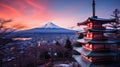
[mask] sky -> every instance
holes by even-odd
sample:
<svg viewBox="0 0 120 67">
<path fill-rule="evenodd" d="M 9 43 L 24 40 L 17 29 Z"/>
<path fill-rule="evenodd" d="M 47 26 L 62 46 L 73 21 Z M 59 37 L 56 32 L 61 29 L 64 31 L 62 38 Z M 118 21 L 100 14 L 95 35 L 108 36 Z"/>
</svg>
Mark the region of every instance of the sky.
<svg viewBox="0 0 120 67">
<path fill-rule="evenodd" d="M 0 18 L 8 19 L 12 19 L 13 20 L 12 23 L 15 24 L 19 23 L 25 25 L 26 27 L 26 29 L 38 27 L 40 27 L 48 22 L 52 22 L 62 27 L 66 28 L 74 26 L 78 25 L 77 24 L 77 22 L 82 22 L 86 20 L 87 18 L 92 16 L 92 0 L 0 0 Z M 96 0 L 96 14 L 98 17 L 105 18 L 111 18 L 111 15 L 116 8 L 120 10 L 120 0 Z"/>
</svg>

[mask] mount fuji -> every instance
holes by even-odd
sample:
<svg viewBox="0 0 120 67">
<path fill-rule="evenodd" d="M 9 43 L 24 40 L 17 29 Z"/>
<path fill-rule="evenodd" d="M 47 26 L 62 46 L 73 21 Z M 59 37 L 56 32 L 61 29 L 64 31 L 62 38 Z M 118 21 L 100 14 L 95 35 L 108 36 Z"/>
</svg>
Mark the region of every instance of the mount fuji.
<svg viewBox="0 0 120 67">
<path fill-rule="evenodd" d="M 37 34 L 75 34 L 76 31 L 75 30 L 71 30 L 63 28 L 54 24 L 55 23 L 49 22 L 47 23 L 41 27 L 31 29 L 27 30 L 18 31 L 11 34 L 10 37 L 12 35 L 16 36 L 23 35 L 27 36 L 25 35 L 32 34 L 30 35 L 34 34 L 32 35 Z"/>
<path fill-rule="evenodd" d="M 51 22 L 49 22 L 47 23 L 41 27 L 39 28 L 34 28 L 29 30 L 25 30 L 25 32 L 34 33 L 32 32 L 36 33 L 34 32 L 39 33 L 75 33 L 75 31 L 73 30 L 66 29 L 58 26 Z"/>
<path fill-rule="evenodd" d="M 48 23 L 42 26 L 41 28 L 62 28 L 58 26 L 51 22 L 48 22 Z"/>
</svg>

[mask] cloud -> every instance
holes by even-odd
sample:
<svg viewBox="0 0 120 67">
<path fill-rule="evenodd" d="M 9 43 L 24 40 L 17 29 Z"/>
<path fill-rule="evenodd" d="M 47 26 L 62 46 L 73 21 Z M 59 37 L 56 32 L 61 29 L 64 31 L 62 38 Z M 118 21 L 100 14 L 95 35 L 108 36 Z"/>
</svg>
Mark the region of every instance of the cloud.
<svg viewBox="0 0 120 67">
<path fill-rule="evenodd" d="M 36 8 L 38 8 L 42 10 L 43 10 L 47 9 L 43 6 L 34 2 L 33 0 L 25 0 L 28 4 Z"/>
<path fill-rule="evenodd" d="M 20 17 L 21 13 L 18 10 L 8 5 L 2 3 L 0 3 L 0 6 L 4 7 L 6 9 L 6 11 L 8 11 L 10 13 L 19 15 Z M 1 10 L 4 11 L 4 10 Z M 9 11 L 10 11 L 10 12 Z"/>
<path fill-rule="evenodd" d="M 9 20 L 9 18 L 14 20 L 12 21 L 15 22 L 20 22 L 26 25 L 28 25 L 27 27 L 31 28 L 35 27 L 40 26 L 47 22 L 52 21 L 60 23 L 63 22 L 68 22 L 67 20 L 71 21 L 69 20 L 72 19 L 72 17 L 69 19 L 68 18 L 70 17 L 67 17 L 71 15 L 73 11 L 68 10 L 68 9 L 64 12 L 60 12 L 62 11 L 58 12 L 52 11 L 50 7 L 48 6 L 47 1 L 47 0 L 42 1 L 44 0 L 15 0 L 9 1 L 11 0 L 5 0 L 5 2 L 1 2 L 0 0 L 0 9 L 1 9 L 0 13 L 0 17 L 6 18 L 6 16 Z M 68 11 L 67 13 L 65 12 Z"/>
</svg>

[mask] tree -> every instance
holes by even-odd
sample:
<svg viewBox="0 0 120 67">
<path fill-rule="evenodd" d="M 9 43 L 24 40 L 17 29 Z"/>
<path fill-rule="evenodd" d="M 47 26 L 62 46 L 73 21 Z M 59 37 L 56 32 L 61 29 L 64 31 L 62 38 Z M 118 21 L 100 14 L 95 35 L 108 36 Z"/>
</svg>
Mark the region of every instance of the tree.
<svg viewBox="0 0 120 67">
<path fill-rule="evenodd" d="M 116 23 L 120 24 L 119 23 L 119 22 L 120 14 L 119 16 L 120 12 L 118 9 L 115 9 L 115 11 L 113 11 L 113 15 L 110 15 L 116 19 Z"/>
<path fill-rule="evenodd" d="M 66 43 L 64 47 L 68 50 L 65 52 L 65 57 L 70 58 L 72 57 L 72 52 L 73 46 L 72 48 L 71 42 L 68 38 L 66 41 Z"/>
<path fill-rule="evenodd" d="M 82 34 L 81 32 L 78 37 L 78 39 L 82 39 L 84 36 L 83 32 Z"/>
<path fill-rule="evenodd" d="M 61 44 L 57 41 L 55 44 L 58 46 L 61 46 Z"/>
<path fill-rule="evenodd" d="M 116 21 L 111 23 L 109 24 L 111 25 L 106 25 L 106 27 L 110 27 L 117 30 L 119 27 L 120 29 L 120 19 L 119 21 L 120 15 L 120 11 L 117 9 L 116 8 L 114 12 L 113 10 L 113 15 L 111 15 L 115 20 L 116 18 Z"/>
<path fill-rule="evenodd" d="M 15 23 L 17 24 L 15 24 L 10 27 L 6 26 L 11 22 L 13 21 L 11 19 L 5 20 L 7 19 L 0 18 L 0 38 L 3 38 L 7 35 L 19 29 L 24 28 L 25 28 L 25 26 L 21 24 Z"/>
<path fill-rule="evenodd" d="M 73 50 L 72 49 L 71 41 L 68 39 L 67 38 L 66 43 L 64 47 L 69 50 Z"/>
<path fill-rule="evenodd" d="M 13 21 L 11 19 L 5 20 L 7 19 L 0 18 L 0 67 L 2 67 L 1 63 L 2 65 L 2 59 L 4 56 L 4 54 L 3 51 L 4 53 L 3 49 L 6 49 L 2 47 L 6 46 L 4 45 L 12 41 L 11 37 L 10 39 L 6 38 L 6 34 L 7 35 L 17 30 L 25 27 L 24 25 L 18 24 L 13 25 L 12 28 L 7 27 L 7 24 Z"/>
<path fill-rule="evenodd" d="M 4 26 L 7 24 L 7 23 L 13 21 L 11 20 L 6 20 L 1 18 L 0 21 L 0 38 L 4 37 L 9 31 L 7 30 L 9 29 Z"/>
<path fill-rule="evenodd" d="M 118 31 L 115 33 L 109 33 L 107 34 L 108 33 L 104 34 L 109 38 L 114 38 L 115 39 L 120 37 L 120 33 L 119 35 L 120 31 L 119 33 L 120 25 L 120 18 L 119 20 L 120 16 L 120 11 L 117 9 L 116 8 L 113 12 L 113 14 L 111 16 L 117 21 L 113 22 L 103 25 L 107 28 L 108 27 L 113 29 Z"/>
<path fill-rule="evenodd" d="M 116 8 L 114 12 L 113 10 L 113 15 L 110 15 L 116 19 L 116 22 L 113 23 L 113 28 L 115 28 L 117 30 L 119 31 L 115 34 L 117 39 L 120 38 L 120 34 L 119 30 L 120 26 L 120 18 L 119 20 L 120 16 L 120 10 L 117 9 Z"/>
<path fill-rule="evenodd" d="M 9 23 L 13 21 L 11 19 L 5 20 L 7 19 L 0 18 L 0 46 L 5 44 L 11 41 L 11 37 L 10 39 L 6 38 L 6 35 L 10 34 L 15 31 L 22 28 L 25 28 L 25 26 L 21 24 L 15 24 L 11 26 L 13 27 L 9 27 L 7 26 L 8 24 Z"/>
<path fill-rule="evenodd" d="M 82 47 L 82 43 L 78 42 L 74 42 L 74 46 L 77 47 Z"/>
</svg>

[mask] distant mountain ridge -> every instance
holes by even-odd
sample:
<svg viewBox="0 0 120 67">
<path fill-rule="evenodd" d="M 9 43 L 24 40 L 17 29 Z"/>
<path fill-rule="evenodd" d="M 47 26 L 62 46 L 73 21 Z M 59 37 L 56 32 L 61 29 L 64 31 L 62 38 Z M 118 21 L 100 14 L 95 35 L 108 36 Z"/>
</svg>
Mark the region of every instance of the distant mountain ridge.
<svg viewBox="0 0 120 67">
<path fill-rule="evenodd" d="M 32 32 L 45 33 L 74 33 L 76 31 L 72 30 L 66 29 L 58 26 L 51 22 L 49 22 L 47 23 L 41 27 L 37 28 L 34 28 L 29 30 L 25 30 L 25 32 L 30 32 L 28 33 Z"/>
<path fill-rule="evenodd" d="M 16 36 L 21 35 L 34 34 L 32 35 L 37 34 L 48 34 L 52 33 L 59 34 L 57 33 L 62 34 L 75 34 L 76 31 L 75 30 L 71 30 L 60 27 L 51 22 L 48 22 L 48 23 L 44 25 L 41 27 L 31 29 L 27 30 L 18 31 L 11 34 L 12 35 Z"/>
</svg>

